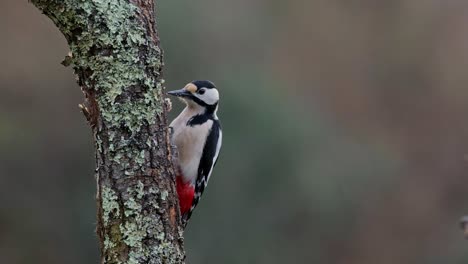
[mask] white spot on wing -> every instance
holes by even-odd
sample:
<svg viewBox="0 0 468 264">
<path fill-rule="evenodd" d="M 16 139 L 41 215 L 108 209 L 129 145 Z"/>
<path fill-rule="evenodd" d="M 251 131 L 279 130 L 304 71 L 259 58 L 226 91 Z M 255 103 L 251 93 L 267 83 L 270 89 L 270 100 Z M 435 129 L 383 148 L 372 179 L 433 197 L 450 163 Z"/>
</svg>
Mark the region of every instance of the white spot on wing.
<svg viewBox="0 0 468 264">
<path fill-rule="evenodd" d="M 216 151 L 213 160 L 212 165 L 209 172 L 207 179 L 205 183 L 205 187 L 206 187 L 211 176 L 211 174 L 213 170 L 215 164 L 219 155 L 220 150 L 222 143 L 222 131 L 220 128 L 219 132 L 218 143 L 217 141 Z"/>
</svg>

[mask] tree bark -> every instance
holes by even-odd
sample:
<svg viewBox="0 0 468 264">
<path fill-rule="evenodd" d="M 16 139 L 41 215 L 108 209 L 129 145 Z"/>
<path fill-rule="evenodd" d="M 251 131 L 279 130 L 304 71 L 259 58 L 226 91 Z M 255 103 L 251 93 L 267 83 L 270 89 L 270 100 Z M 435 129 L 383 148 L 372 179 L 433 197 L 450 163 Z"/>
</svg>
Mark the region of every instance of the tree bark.
<svg viewBox="0 0 468 264">
<path fill-rule="evenodd" d="M 163 64 L 158 35 L 155 26 L 153 0 L 32 0 L 32 3 L 54 22 L 66 38 L 71 51 L 63 63 L 72 65 L 79 84 L 85 96 L 85 100 L 81 107 L 93 130 L 96 152 L 97 210 L 97 233 L 99 238 L 102 263 L 184 263 L 183 237 L 177 195 L 175 189 L 174 172 L 166 116 L 167 109 L 163 93 L 163 81 L 161 74 Z"/>
</svg>

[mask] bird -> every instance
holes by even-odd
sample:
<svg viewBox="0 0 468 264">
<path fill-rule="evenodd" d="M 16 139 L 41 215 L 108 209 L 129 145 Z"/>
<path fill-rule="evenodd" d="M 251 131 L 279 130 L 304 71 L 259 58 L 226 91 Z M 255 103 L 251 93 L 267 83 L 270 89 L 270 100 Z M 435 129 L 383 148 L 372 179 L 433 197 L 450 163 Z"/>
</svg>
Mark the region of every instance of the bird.
<svg viewBox="0 0 468 264">
<path fill-rule="evenodd" d="M 171 137 L 171 144 L 175 146 L 177 150 L 177 157 L 175 161 L 176 179 L 176 189 L 178 196 L 183 227 L 185 228 L 207 185 L 214 167 L 215 167 L 222 145 L 222 131 L 220 122 L 217 113 L 219 105 L 219 93 L 214 83 L 207 80 L 196 80 L 187 84 L 184 88 L 168 92 L 168 94 L 177 97 L 183 101 L 186 105 L 182 112 L 170 123 Z"/>
</svg>

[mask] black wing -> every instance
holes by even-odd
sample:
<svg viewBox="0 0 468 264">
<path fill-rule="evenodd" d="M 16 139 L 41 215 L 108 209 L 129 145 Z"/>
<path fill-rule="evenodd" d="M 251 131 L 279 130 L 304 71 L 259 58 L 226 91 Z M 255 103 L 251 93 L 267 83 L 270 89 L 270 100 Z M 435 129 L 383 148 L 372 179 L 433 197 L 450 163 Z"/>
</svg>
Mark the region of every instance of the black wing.
<svg viewBox="0 0 468 264">
<path fill-rule="evenodd" d="M 195 186 L 195 195 L 193 200 L 192 205 L 188 213 L 183 217 L 185 224 L 191 216 L 194 209 L 197 205 L 208 183 L 211 172 L 213 168 L 216 163 L 221 145 L 222 134 L 221 130 L 221 126 L 219 120 L 213 120 L 213 124 L 204 146 L 202 157 L 201 157 L 198 169 L 198 174 Z"/>
</svg>

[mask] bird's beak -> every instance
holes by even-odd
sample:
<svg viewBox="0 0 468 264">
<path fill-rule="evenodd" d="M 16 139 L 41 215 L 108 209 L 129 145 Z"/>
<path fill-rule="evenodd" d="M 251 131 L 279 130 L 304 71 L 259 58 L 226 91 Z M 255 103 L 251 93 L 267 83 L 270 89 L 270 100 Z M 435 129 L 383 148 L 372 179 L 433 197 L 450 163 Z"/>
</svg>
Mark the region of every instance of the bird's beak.
<svg viewBox="0 0 468 264">
<path fill-rule="evenodd" d="M 190 92 L 184 88 L 182 89 L 170 91 L 169 90 L 168 94 L 171 95 L 179 97 L 189 97 L 191 96 L 191 92 Z"/>
</svg>

